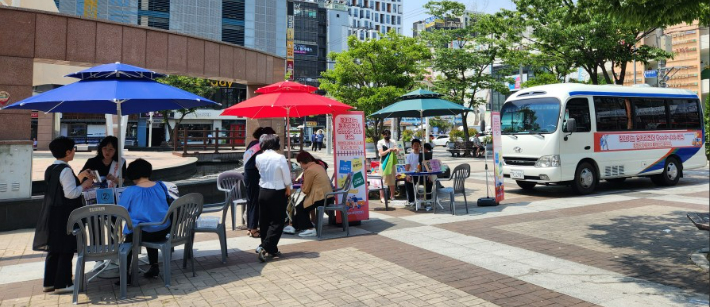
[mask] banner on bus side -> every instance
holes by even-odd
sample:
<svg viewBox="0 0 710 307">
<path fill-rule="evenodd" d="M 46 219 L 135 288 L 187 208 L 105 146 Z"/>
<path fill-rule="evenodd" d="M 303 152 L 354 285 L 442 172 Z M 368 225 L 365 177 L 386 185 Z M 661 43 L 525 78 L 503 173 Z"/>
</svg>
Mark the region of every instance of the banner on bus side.
<svg viewBox="0 0 710 307">
<path fill-rule="evenodd" d="M 660 149 L 701 147 L 703 143 L 702 131 L 698 130 L 680 130 L 678 131 L 633 132 L 597 132 L 594 134 L 595 140 L 595 152 L 620 151 L 641 150 Z"/>
</svg>

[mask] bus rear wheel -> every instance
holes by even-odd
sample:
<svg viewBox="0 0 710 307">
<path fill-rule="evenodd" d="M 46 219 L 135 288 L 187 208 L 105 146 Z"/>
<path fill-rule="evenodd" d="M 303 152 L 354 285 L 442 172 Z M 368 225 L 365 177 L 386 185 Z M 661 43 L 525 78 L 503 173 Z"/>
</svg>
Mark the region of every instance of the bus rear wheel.
<svg viewBox="0 0 710 307">
<path fill-rule="evenodd" d="M 662 186 L 673 186 L 677 184 L 679 180 L 682 169 L 682 165 L 676 157 L 670 157 L 666 159 L 663 172 L 661 174 L 655 175 L 651 177 L 652 181 L 657 185 Z"/>
<path fill-rule="evenodd" d="M 516 180 L 517 185 L 524 190 L 533 190 L 536 185 L 536 183 L 535 182 L 517 181 Z"/>
<path fill-rule="evenodd" d="M 597 175 L 595 169 L 591 163 L 587 162 L 583 162 L 578 165 L 576 170 L 574 180 L 572 183 L 572 188 L 574 192 L 580 195 L 584 195 L 592 193 L 595 189 L 597 185 L 599 180 Z"/>
</svg>

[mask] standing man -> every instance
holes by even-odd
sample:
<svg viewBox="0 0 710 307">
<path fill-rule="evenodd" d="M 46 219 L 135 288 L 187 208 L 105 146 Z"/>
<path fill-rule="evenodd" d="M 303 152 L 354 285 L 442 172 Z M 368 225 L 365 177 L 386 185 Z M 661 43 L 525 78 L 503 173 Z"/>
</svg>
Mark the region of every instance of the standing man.
<svg viewBox="0 0 710 307">
<path fill-rule="evenodd" d="M 391 134 L 390 130 L 384 130 L 381 134 L 383 138 L 378 141 L 376 146 L 381 161 L 380 162 L 381 172 L 383 179 L 383 183 L 389 187 L 390 195 L 391 200 L 394 200 L 396 169 L 396 165 L 392 165 L 393 169 L 389 175 L 384 175 L 385 168 L 384 161 L 386 157 L 390 154 L 396 155 L 398 151 L 397 145 L 395 141 L 391 140 Z M 384 203 L 384 190 L 380 190 L 381 202 Z"/>
<path fill-rule="evenodd" d="M 316 150 L 317 146 L 317 132 L 313 132 L 311 135 L 311 150 L 314 151 Z"/>
<path fill-rule="evenodd" d="M 322 150 L 323 146 L 323 144 L 324 134 L 322 129 L 320 129 L 316 137 L 317 142 L 318 146 L 317 150 L 319 151 Z"/>
</svg>

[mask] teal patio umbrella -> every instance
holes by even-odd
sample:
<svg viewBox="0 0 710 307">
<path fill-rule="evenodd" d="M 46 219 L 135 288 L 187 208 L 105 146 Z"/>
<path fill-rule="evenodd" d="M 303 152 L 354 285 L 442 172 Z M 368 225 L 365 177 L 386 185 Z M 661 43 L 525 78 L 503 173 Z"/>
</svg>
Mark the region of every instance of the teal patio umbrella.
<svg viewBox="0 0 710 307">
<path fill-rule="evenodd" d="M 444 95 L 422 89 L 418 89 L 399 97 L 399 101 L 370 115 L 372 117 L 380 118 L 413 117 L 417 117 L 421 118 L 435 116 L 440 116 L 457 115 L 466 112 L 472 112 L 472 109 L 460 105 L 441 98 Z"/>
<path fill-rule="evenodd" d="M 413 117 L 419 117 L 422 124 L 423 117 L 457 115 L 466 112 L 472 112 L 472 109 L 460 105 L 441 98 L 444 95 L 422 89 L 418 89 L 399 97 L 399 101 L 370 115 L 372 117 L 380 118 Z"/>
</svg>

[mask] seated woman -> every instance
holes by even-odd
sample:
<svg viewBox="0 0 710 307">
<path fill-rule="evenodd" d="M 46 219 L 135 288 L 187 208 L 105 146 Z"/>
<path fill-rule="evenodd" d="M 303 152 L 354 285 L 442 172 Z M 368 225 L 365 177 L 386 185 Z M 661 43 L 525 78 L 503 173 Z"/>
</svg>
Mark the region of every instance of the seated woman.
<svg viewBox="0 0 710 307">
<path fill-rule="evenodd" d="M 169 206 L 167 202 L 167 189 L 162 182 L 156 182 L 149 179 L 152 173 L 152 165 L 145 160 L 140 158 L 130 163 L 126 171 L 126 175 L 128 179 L 133 181 L 135 185 L 125 189 L 120 198 L 119 205 L 125 207 L 129 213 L 132 222 L 134 227 L 141 223 L 148 223 L 159 222 L 163 220 L 168 210 Z M 164 224 L 156 226 L 142 227 L 141 240 L 147 242 L 159 242 L 165 239 L 169 231 L 170 222 L 169 221 Z M 143 276 L 147 278 L 153 278 L 158 276 L 159 272 L 158 257 L 158 253 L 157 249 L 147 248 L 150 268 Z M 133 230 L 126 228 L 124 231 L 126 242 L 133 242 Z M 129 254 L 128 261 L 128 265 L 130 268 L 131 257 Z"/>
<path fill-rule="evenodd" d="M 125 159 L 121 158 L 121 163 L 118 162 L 118 139 L 114 136 L 106 136 L 99 144 L 97 148 L 97 154 L 95 157 L 88 159 L 81 171 L 88 170 L 97 171 L 102 178 L 100 179 L 106 179 L 107 185 L 110 188 L 118 186 L 119 176 L 121 172 L 125 174 L 126 167 L 125 163 Z M 119 165 L 120 164 L 120 171 L 119 169 Z"/>
<path fill-rule="evenodd" d="M 302 237 L 309 237 L 316 236 L 316 231 L 313 225 L 313 220 L 310 215 L 316 207 L 326 205 L 326 194 L 331 193 L 332 189 L 330 180 L 323 166 L 312 155 L 302 150 L 298 155 L 296 159 L 304 171 L 303 178 L 303 182 L 301 190 L 306 196 L 303 201 L 296 206 L 296 214 L 294 218 L 294 227 L 298 230 L 304 230 L 298 235 Z M 332 197 L 327 201 L 332 204 Z"/>
</svg>

